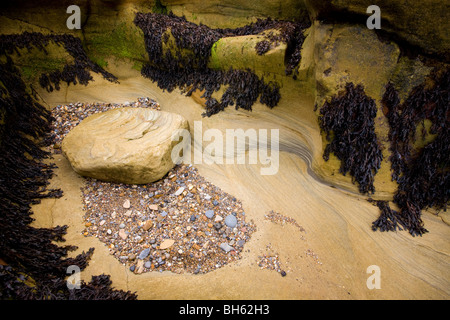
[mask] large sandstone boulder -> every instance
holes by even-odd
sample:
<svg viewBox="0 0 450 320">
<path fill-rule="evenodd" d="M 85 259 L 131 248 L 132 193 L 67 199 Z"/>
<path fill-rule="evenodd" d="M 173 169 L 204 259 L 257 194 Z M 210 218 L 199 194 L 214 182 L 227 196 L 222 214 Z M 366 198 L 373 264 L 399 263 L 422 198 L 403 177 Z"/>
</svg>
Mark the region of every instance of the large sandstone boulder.
<svg viewBox="0 0 450 320">
<path fill-rule="evenodd" d="M 133 184 L 140 184 L 149 183 L 160 179 L 175 165 L 171 158 L 171 151 L 178 141 L 172 141 L 172 134 L 179 129 L 188 129 L 188 122 L 181 115 L 144 108 L 120 108 L 93 115 L 85 119 L 66 136 L 62 143 L 62 150 L 76 172 L 83 176 L 92 177 L 100 180 Z"/>
</svg>

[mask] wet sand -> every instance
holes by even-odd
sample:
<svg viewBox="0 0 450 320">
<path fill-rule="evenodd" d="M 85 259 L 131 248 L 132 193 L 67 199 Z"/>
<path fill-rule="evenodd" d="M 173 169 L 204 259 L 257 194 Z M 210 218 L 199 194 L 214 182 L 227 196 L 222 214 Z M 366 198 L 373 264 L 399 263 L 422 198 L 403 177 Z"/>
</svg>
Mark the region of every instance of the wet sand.
<svg viewBox="0 0 450 320">
<path fill-rule="evenodd" d="M 321 160 L 322 142 L 313 108 L 314 101 L 311 95 L 302 94 L 294 84 L 287 83 L 281 90 L 282 98 L 279 105 L 272 110 L 257 103 L 252 112 L 237 110 L 231 107 L 211 118 L 201 118 L 203 108 L 191 98 L 180 95 L 178 89 L 171 93 L 161 91 L 155 83 L 140 76 L 138 71 L 111 67 L 108 71 L 119 76 L 120 84 L 113 84 L 94 75 L 95 82 L 87 86 L 62 87 L 59 92 L 48 93 L 40 90 L 40 94 L 49 107 L 72 102 L 110 102 L 121 103 L 143 97 L 155 98 L 162 110 L 180 113 L 189 120 L 192 129 L 192 121 L 201 120 L 204 128 L 216 128 L 224 132 L 226 128 L 280 129 L 280 163 L 277 175 L 260 175 L 260 165 L 195 165 L 202 176 L 226 192 L 235 196 L 241 200 L 248 219 L 254 219 L 257 229 L 245 246 L 242 259 L 206 274 L 176 274 L 169 272 L 152 272 L 136 275 L 109 254 L 108 248 L 96 238 L 82 236 L 84 224 L 80 189 L 84 180 L 75 173 L 62 155 L 55 155 L 53 161 L 58 166 L 50 187 L 61 188 L 65 194 L 59 199 L 46 199 L 34 207 L 35 226 L 48 227 L 59 225 L 69 225 L 65 244 L 80 247 L 73 255 L 95 246 L 94 254 L 81 278 L 88 283 L 92 275 L 110 274 L 114 287 L 138 293 L 138 299 L 450 299 L 450 229 L 441 217 L 423 211 L 423 220 L 429 232 L 421 237 L 412 237 L 405 231 L 385 233 L 371 231 L 371 224 L 379 215 L 378 209 L 351 188 L 347 190 L 330 187 L 331 183 L 322 181 L 319 174 L 313 174 Z M 285 277 L 272 270 L 260 270 L 258 257 L 265 253 L 268 245 L 278 253 L 280 262 L 288 271 Z M 366 271 L 370 265 L 379 265 L 381 273 L 381 289 L 367 289 L 366 281 L 369 276 Z M 293 219 L 304 228 L 304 233 L 292 224 L 278 225 L 263 217 L 272 210 Z"/>
</svg>

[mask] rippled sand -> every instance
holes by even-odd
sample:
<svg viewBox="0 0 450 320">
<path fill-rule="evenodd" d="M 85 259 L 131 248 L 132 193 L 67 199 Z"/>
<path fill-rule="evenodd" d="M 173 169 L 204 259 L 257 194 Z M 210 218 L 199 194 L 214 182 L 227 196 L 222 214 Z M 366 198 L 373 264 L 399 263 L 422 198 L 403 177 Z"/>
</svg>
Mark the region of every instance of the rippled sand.
<svg viewBox="0 0 450 320">
<path fill-rule="evenodd" d="M 422 237 L 412 237 L 405 231 L 393 233 L 372 232 L 371 224 L 379 215 L 378 209 L 351 188 L 347 190 L 331 186 L 334 182 L 324 182 L 317 167 L 321 164 L 322 142 L 315 113 L 312 95 L 302 94 L 295 84 L 287 82 L 281 91 L 282 99 L 279 105 L 273 109 L 257 104 L 252 112 L 237 111 L 230 107 L 223 112 L 209 118 L 201 118 L 203 108 L 191 98 L 180 95 L 178 90 L 168 94 L 134 70 L 108 70 L 119 76 L 120 84 L 112 84 L 96 76 L 89 86 L 71 86 L 50 94 L 41 90 L 40 94 L 49 107 L 72 102 L 118 102 L 133 101 L 138 97 L 150 97 L 159 102 L 162 110 L 180 113 L 188 119 L 192 127 L 193 121 L 201 120 L 204 128 L 216 128 L 224 132 L 226 128 L 280 129 L 280 163 L 277 175 L 260 175 L 260 165 L 196 165 L 200 173 L 217 186 L 242 200 L 247 217 L 254 220 L 258 228 L 246 246 L 241 260 L 204 275 L 161 273 L 157 272 L 135 275 L 110 255 L 107 249 L 99 240 L 80 234 L 84 227 L 80 188 L 84 182 L 72 169 L 64 157 L 57 155 L 53 160 L 58 166 L 51 187 L 61 187 L 65 195 L 59 199 L 47 199 L 35 207 L 35 226 L 69 225 L 66 244 L 79 246 L 77 253 L 96 247 L 88 267 L 81 275 L 87 283 L 92 275 L 111 274 L 114 287 L 138 292 L 139 299 L 450 299 L 450 228 L 440 217 L 424 211 L 423 220 L 429 232 Z M 287 274 L 284 278 L 275 271 L 259 269 L 257 263 L 269 244 L 279 255 L 279 259 Z M 292 224 L 278 225 L 263 218 L 272 210 L 291 218 L 304 228 L 304 233 Z M 370 275 L 366 271 L 370 265 L 379 265 L 381 273 L 381 289 L 368 289 L 366 282 Z"/>
</svg>

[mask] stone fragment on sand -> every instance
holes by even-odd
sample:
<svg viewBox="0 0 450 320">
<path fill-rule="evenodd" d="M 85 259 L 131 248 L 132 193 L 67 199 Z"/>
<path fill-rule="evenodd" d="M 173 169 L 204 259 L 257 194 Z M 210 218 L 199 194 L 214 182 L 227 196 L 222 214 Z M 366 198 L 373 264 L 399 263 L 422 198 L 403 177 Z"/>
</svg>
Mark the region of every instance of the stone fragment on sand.
<svg viewBox="0 0 450 320">
<path fill-rule="evenodd" d="M 126 199 L 123 204 L 123 208 L 128 209 L 130 208 L 131 204 L 129 199 Z"/>
<path fill-rule="evenodd" d="M 95 178 L 99 180 L 131 184 L 143 184 L 153 182 L 162 178 L 175 165 L 171 156 L 172 150 L 179 142 L 171 139 L 173 133 L 181 129 L 189 129 L 188 121 L 179 114 L 152 110 L 148 108 L 137 108 L 125 107 L 110 110 L 89 116 L 83 120 L 66 135 L 62 143 L 62 151 L 76 172 L 83 176 Z M 182 143 L 188 143 L 184 139 Z"/>
<path fill-rule="evenodd" d="M 150 204 L 152 205 L 149 205 L 149 209 L 152 210 L 156 211 L 160 209 L 159 208 L 158 205 L 154 204 Z"/>
<path fill-rule="evenodd" d="M 146 232 L 147 231 L 151 228 L 152 228 L 153 224 L 153 221 L 149 220 L 148 219 L 144 225 L 143 224 L 143 228 Z"/>
<path fill-rule="evenodd" d="M 186 188 L 183 187 L 181 187 L 173 194 L 177 196 L 180 195 L 181 195 L 181 194 L 184 190 Z"/>
<path fill-rule="evenodd" d="M 227 243 L 222 243 L 221 245 L 220 243 L 220 248 L 227 253 L 232 250 L 234 250 L 234 248 Z"/>
<path fill-rule="evenodd" d="M 169 248 L 173 245 L 175 241 L 172 239 L 167 239 L 165 240 L 160 244 L 160 248 L 161 250 Z"/>
<path fill-rule="evenodd" d="M 123 240 L 127 240 L 126 239 L 128 236 L 124 229 L 120 229 L 118 235 L 119 233 L 119 235 Z"/>
<path fill-rule="evenodd" d="M 136 263 L 136 268 L 135 273 L 140 274 L 144 271 L 144 261 L 142 260 L 138 260 L 137 265 Z"/>
</svg>

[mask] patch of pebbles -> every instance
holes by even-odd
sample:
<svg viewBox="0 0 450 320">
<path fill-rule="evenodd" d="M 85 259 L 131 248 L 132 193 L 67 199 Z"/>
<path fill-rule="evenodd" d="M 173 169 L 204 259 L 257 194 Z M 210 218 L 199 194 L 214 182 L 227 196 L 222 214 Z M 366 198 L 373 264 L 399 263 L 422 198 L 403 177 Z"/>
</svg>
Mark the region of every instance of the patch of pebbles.
<svg viewBox="0 0 450 320">
<path fill-rule="evenodd" d="M 266 252 L 258 256 L 258 265 L 260 269 L 264 269 L 273 270 L 281 274 L 283 277 L 287 275 L 286 271 L 282 269 L 282 265 L 280 261 L 279 254 L 275 252 L 274 251 L 270 243 L 266 247 Z"/>
<path fill-rule="evenodd" d="M 136 273 L 152 271 L 171 271 L 177 273 L 187 272 L 197 274 L 211 271 L 240 258 L 244 245 L 255 230 L 254 222 L 245 222 L 245 213 L 239 200 L 211 184 L 198 174 L 198 170 L 190 165 L 177 165 L 162 179 L 154 183 L 143 185 L 132 185 L 109 183 L 85 177 L 86 184 L 82 189 L 85 225 L 84 236 L 94 236 L 107 245 L 111 253 L 122 263 L 129 266 L 130 270 Z M 120 107 L 148 107 L 160 111 L 159 103 L 149 98 L 138 98 L 136 102 L 120 104 L 103 103 L 58 105 L 52 111 L 53 120 L 52 125 L 53 153 L 60 153 L 61 142 L 67 133 L 89 115 Z"/>
<path fill-rule="evenodd" d="M 83 232 L 85 236 L 95 236 L 109 247 L 111 253 L 124 264 L 129 265 L 132 272 L 139 273 L 156 270 L 163 271 L 201 273 L 208 272 L 240 258 L 244 245 L 255 230 L 254 224 L 245 222 L 245 214 L 240 201 L 208 182 L 190 165 L 180 165 L 172 169 L 164 179 L 148 185 L 128 185 L 103 182 L 93 179 L 86 179 L 86 186 L 82 189 L 84 204 L 86 228 Z"/>
<path fill-rule="evenodd" d="M 300 225 L 298 223 L 295 219 L 286 216 L 280 213 L 279 213 L 272 210 L 264 216 L 266 220 L 267 220 L 280 225 L 290 224 L 296 227 L 300 232 L 304 232 L 306 233 L 305 229 Z M 303 235 L 301 235 L 301 238 L 304 239 Z"/>
</svg>

